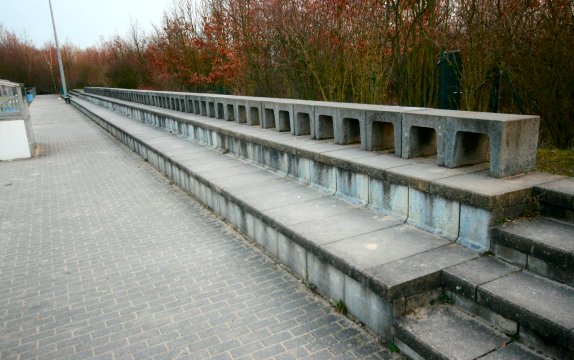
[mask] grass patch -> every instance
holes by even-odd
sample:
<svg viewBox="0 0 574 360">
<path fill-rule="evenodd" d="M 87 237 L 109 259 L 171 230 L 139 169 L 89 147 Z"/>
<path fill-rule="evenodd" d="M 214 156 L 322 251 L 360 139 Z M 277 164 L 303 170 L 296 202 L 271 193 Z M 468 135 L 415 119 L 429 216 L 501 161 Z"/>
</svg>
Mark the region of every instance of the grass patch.
<svg viewBox="0 0 574 360">
<path fill-rule="evenodd" d="M 454 304 L 454 299 L 450 296 L 446 294 L 444 294 L 430 301 L 431 305 L 439 305 L 450 304 Z"/>
<path fill-rule="evenodd" d="M 335 307 L 336 311 L 344 315 L 348 314 L 347 313 L 347 308 L 345 303 L 341 298 L 335 305 Z"/>
<path fill-rule="evenodd" d="M 574 177 L 574 150 L 565 150 L 553 149 L 539 148 L 537 154 L 537 171 Z"/>
<path fill-rule="evenodd" d="M 391 342 L 388 347 L 389 351 L 389 352 L 394 353 L 400 353 L 400 351 L 397 345 L 393 342 Z"/>
</svg>

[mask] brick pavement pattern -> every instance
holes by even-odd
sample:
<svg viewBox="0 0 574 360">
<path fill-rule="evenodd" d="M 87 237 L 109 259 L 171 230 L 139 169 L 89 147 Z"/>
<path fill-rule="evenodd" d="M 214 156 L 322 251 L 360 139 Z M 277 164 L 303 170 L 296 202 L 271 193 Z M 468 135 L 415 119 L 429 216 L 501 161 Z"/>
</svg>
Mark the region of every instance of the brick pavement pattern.
<svg viewBox="0 0 574 360">
<path fill-rule="evenodd" d="M 39 152 L 35 159 L 0 163 L 0 359 L 7 359 L 294 359 L 389 359 L 391 354 L 359 326 L 335 312 L 330 306 L 201 205 L 173 186 L 156 171 L 69 105 L 53 96 L 36 97 L 31 109 Z"/>
</svg>

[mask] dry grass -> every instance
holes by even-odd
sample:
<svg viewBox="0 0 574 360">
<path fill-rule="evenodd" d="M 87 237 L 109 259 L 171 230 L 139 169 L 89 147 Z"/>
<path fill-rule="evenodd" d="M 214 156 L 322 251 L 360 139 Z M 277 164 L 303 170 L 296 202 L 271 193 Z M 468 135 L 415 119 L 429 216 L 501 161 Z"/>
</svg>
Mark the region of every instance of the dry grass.
<svg viewBox="0 0 574 360">
<path fill-rule="evenodd" d="M 567 150 L 549 149 L 539 148 L 537 156 L 537 171 L 574 177 L 574 150 Z"/>
</svg>

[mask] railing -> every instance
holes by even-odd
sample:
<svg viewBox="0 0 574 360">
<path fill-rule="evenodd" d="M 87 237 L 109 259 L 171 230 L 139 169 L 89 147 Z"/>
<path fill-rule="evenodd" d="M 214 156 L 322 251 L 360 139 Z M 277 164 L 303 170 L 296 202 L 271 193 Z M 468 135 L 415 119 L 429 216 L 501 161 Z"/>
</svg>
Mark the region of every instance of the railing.
<svg viewBox="0 0 574 360">
<path fill-rule="evenodd" d="M 490 161 L 490 175 L 499 178 L 530 172 L 535 169 L 539 122 L 539 116 L 443 110 L 406 107 L 269 98 L 222 95 L 88 87 L 83 89 L 88 93 L 184 112 L 255 126 L 289 132 L 295 135 L 308 135 L 314 139 L 332 139 L 337 144 L 360 144 L 361 149 L 368 151 L 390 151 L 404 158 L 412 158 L 424 156 L 435 156 L 437 165 L 452 168 Z"/>
</svg>

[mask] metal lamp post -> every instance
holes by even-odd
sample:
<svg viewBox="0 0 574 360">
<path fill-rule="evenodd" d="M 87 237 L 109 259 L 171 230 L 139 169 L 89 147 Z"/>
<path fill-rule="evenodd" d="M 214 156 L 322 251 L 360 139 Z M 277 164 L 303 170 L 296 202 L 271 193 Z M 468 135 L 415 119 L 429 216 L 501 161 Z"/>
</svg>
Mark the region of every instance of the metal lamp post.
<svg viewBox="0 0 574 360">
<path fill-rule="evenodd" d="M 54 17 L 51 0 L 49 0 L 49 3 L 54 34 L 56 47 L 59 66 L 61 78 L 63 94 L 64 99 L 68 100 L 68 95 L 65 76 L 63 66 L 58 39 L 57 35 L 55 22 Z"/>
</svg>

